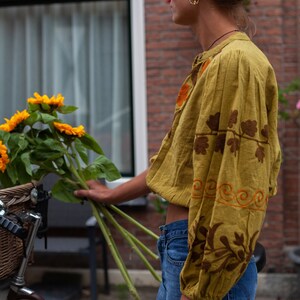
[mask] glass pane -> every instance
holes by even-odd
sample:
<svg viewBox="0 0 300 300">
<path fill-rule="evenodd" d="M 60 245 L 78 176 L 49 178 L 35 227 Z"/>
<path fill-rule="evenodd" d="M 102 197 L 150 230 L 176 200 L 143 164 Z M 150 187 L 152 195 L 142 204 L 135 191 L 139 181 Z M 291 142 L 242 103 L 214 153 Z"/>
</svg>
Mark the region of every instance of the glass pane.
<svg viewBox="0 0 300 300">
<path fill-rule="evenodd" d="M 75 126 L 82 124 L 86 127 L 87 131 L 98 140 L 105 153 L 117 166 L 125 174 L 133 174 L 132 147 L 132 121 L 130 53 L 128 1 L 107 1 L 87 2 L 9 7 L 0 9 L 0 122 L 5 117 L 10 117 L 15 111 L 24 109 L 26 105 L 26 99 L 36 93 L 52 95 L 62 93 L 65 97 L 65 104 L 79 106 L 76 115 L 71 115 L 65 120 Z"/>
</svg>

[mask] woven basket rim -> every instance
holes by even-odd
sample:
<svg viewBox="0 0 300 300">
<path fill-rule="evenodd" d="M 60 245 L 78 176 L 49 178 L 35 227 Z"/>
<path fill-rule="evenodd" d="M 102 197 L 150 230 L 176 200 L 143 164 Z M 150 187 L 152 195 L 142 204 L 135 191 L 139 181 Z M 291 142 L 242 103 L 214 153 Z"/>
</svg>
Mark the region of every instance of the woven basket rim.
<svg viewBox="0 0 300 300">
<path fill-rule="evenodd" d="M 0 189 L 0 200 L 5 204 L 7 208 L 11 206 L 12 205 L 16 205 L 16 204 L 29 201 L 31 199 L 30 192 L 35 186 L 36 188 L 37 182 L 33 181 L 25 184 L 18 185 L 11 187 L 3 189 Z"/>
<path fill-rule="evenodd" d="M 37 186 L 37 182 L 35 181 L 31 181 L 33 182 L 30 182 L 23 184 L 18 185 L 6 188 L 0 188 L 0 194 L 3 193 L 5 194 L 7 192 L 14 191 L 20 189 L 27 189 L 32 187 L 33 188 Z"/>
<path fill-rule="evenodd" d="M 23 256 L 23 244 L 21 240 L 7 231 L 1 228 L 0 233 L 1 250 L 0 253 L 0 280 L 7 277 L 11 276 L 19 267 Z M 31 204 L 31 193 L 32 189 L 36 186 L 36 182 L 29 182 L 29 183 L 18 185 L 8 188 L 0 189 L 0 199 L 4 204 L 6 208 L 10 213 L 17 214 L 30 208 Z"/>
</svg>

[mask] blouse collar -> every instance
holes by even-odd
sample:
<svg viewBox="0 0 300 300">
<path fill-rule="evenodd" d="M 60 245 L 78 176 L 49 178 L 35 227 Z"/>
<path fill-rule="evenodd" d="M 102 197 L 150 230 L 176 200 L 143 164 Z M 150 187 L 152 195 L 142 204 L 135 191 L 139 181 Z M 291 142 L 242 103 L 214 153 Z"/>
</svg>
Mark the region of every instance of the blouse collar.
<svg viewBox="0 0 300 300">
<path fill-rule="evenodd" d="M 205 51 L 197 55 L 194 60 L 193 65 L 194 66 L 197 64 L 202 63 L 208 59 L 210 57 L 212 57 L 221 52 L 223 48 L 233 41 L 240 40 L 250 41 L 250 39 L 246 33 L 242 32 L 238 32 L 230 36 L 219 44 L 213 48 L 207 51 Z"/>
</svg>

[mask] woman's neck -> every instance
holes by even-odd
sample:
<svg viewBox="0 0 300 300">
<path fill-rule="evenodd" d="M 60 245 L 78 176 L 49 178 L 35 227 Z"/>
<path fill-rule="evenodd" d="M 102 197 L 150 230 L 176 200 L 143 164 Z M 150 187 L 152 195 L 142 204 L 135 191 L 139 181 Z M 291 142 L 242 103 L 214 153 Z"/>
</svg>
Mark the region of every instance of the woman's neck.
<svg viewBox="0 0 300 300">
<path fill-rule="evenodd" d="M 210 4 L 209 5 L 210 1 L 200 1 L 199 6 L 199 12 L 198 17 L 195 23 L 190 26 L 201 46 L 204 51 L 213 48 L 231 35 L 235 33 L 238 29 L 234 19 L 230 15 L 223 12 L 219 10 Z"/>
</svg>

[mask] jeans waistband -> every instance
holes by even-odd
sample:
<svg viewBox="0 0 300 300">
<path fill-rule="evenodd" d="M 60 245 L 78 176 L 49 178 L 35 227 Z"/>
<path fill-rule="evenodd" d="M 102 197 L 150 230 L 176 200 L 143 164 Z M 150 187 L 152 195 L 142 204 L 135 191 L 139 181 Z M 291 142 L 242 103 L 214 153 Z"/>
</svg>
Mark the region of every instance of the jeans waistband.
<svg viewBox="0 0 300 300">
<path fill-rule="evenodd" d="M 188 220 L 186 219 L 184 220 L 180 220 L 164 225 L 160 226 L 161 233 L 165 234 L 172 231 L 179 230 L 187 230 L 188 228 Z"/>
</svg>

